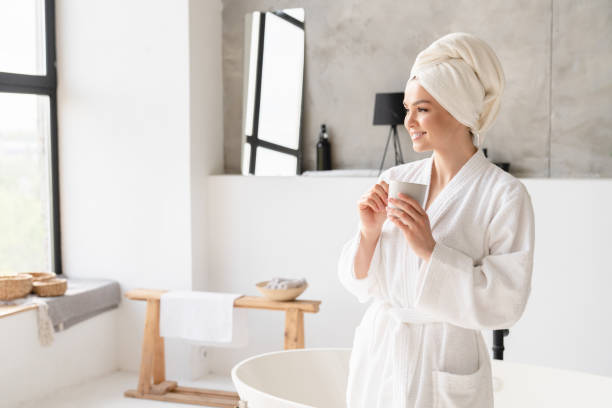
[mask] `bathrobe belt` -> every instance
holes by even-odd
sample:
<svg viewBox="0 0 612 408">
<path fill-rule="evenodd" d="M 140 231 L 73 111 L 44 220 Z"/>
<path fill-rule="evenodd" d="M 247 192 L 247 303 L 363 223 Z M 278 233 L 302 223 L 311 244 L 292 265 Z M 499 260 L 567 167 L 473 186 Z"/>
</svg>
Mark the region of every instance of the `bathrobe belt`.
<svg viewBox="0 0 612 408">
<path fill-rule="evenodd" d="M 423 339 L 424 324 L 440 322 L 440 320 L 435 318 L 429 314 L 411 307 L 399 307 L 392 305 L 386 300 L 383 306 L 391 317 L 400 324 L 396 326 L 392 334 L 391 347 L 392 353 L 397 356 L 403 355 L 407 352 L 410 354 L 417 352 L 422 349 Z M 412 381 L 420 364 L 420 358 L 393 358 L 393 402 L 392 406 L 406 406 L 407 402 L 412 400 L 419 386 L 419 381 Z M 413 324 L 417 326 L 412 329 L 408 329 L 404 324 Z"/>
<path fill-rule="evenodd" d="M 404 308 L 392 306 L 387 303 L 388 308 L 387 312 L 397 321 L 401 323 L 421 324 L 434 323 L 441 323 L 442 321 L 438 318 L 436 318 L 432 315 L 416 309 L 408 307 Z"/>
</svg>

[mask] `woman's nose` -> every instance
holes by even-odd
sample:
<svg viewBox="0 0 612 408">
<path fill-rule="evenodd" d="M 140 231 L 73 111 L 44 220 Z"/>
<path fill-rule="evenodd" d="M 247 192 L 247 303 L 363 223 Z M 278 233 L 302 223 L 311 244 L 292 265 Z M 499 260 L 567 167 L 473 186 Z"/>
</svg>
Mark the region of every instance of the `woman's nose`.
<svg viewBox="0 0 612 408">
<path fill-rule="evenodd" d="M 416 121 L 412 112 L 408 112 L 406 115 L 404 122 L 404 125 L 407 130 L 415 124 L 416 124 Z"/>
</svg>

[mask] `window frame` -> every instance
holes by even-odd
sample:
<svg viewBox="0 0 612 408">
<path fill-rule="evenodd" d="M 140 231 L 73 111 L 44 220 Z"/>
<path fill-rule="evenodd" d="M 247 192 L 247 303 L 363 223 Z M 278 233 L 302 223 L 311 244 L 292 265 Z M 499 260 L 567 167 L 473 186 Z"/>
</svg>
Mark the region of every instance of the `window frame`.
<svg viewBox="0 0 612 408">
<path fill-rule="evenodd" d="M 57 80 L 56 57 L 55 24 L 55 0 L 43 0 L 45 13 L 45 47 L 46 75 L 32 75 L 0 72 L 0 92 L 7 93 L 44 95 L 49 97 L 50 115 L 50 157 L 51 179 L 51 222 L 51 234 L 53 253 L 53 264 L 54 272 L 58 275 L 62 275 L 60 214 L 58 147 L 57 114 Z"/>
<path fill-rule="evenodd" d="M 263 64 L 264 56 L 266 16 L 272 14 L 303 30 L 304 30 L 304 22 L 297 19 L 285 13 L 281 10 L 274 10 L 266 12 L 253 12 L 259 14 L 259 20 L 258 41 L 255 82 L 253 115 L 251 135 L 245 134 L 243 143 L 249 144 L 250 148 L 249 165 L 248 174 L 256 175 L 255 171 L 258 152 L 258 148 L 261 147 L 273 151 L 296 157 L 297 161 L 296 166 L 296 175 L 302 174 L 303 160 L 303 140 L 301 127 L 301 123 L 303 119 L 303 113 L 300 113 L 300 118 L 298 136 L 298 148 L 294 149 L 281 145 L 263 140 L 258 138 L 260 112 L 261 92 L 263 73 Z M 302 74 L 302 97 L 299 102 L 301 111 L 303 108 L 304 68 Z M 245 133 L 244 122 L 242 132 Z M 244 109 L 248 109 L 246 103 Z"/>
</svg>

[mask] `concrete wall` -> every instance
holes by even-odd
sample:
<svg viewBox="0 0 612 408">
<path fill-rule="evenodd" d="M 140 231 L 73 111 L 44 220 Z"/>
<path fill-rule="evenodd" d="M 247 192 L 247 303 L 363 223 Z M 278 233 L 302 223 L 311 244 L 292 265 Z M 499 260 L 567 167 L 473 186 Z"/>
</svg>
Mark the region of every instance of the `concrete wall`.
<svg viewBox="0 0 612 408">
<path fill-rule="evenodd" d="M 484 144 L 492 161 L 510 161 L 512 174 L 522 177 L 608 177 L 612 176 L 612 104 L 612 77 L 610 71 L 612 44 L 612 3 L 608 0 L 577 1 L 563 0 L 537 1 L 453 1 L 437 0 L 428 2 L 384 0 L 373 1 L 357 0 L 251 0 L 245 1 L 223 0 L 223 54 L 225 142 L 224 153 L 226 173 L 240 173 L 243 37 L 244 15 L 250 11 L 301 7 L 305 9 L 306 52 L 302 131 L 304 154 L 304 170 L 315 169 L 315 146 L 320 124 L 327 123 L 332 145 L 333 168 L 378 168 L 388 131 L 385 127 L 372 125 L 375 92 L 402 92 L 416 54 L 436 39 L 450 32 L 465 31 L 481 37 L 496 50 L 506 74 L 507 84 L 497 122 L 488 132 Z M 425 157 L 413 151 L 406 130 L 401 128 L 400 135 L 405 161 Z M 392 154 L 388 152 L 386 168 L 392 164 Z"/>
</svg>

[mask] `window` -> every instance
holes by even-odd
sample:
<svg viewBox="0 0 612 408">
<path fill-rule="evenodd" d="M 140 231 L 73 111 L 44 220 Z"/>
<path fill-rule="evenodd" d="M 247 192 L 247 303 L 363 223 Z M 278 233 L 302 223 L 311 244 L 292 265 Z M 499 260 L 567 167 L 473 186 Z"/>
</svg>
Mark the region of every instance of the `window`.
<svg viewBox="0 0 612 408">
<path fill-rule="evenodd" d="M 301 174 L 302 150 L 300 138 L 300 127 L 302 111 L 302 99 L 304 68 L 304 8 L 295 8 L 268 12 L 255 12 L 247 14 L 245 44 L 246 51 L 243 104 L 242 174 L 249 174 L 269 176 L 282 176 Z"/>
<path fill-rule="evenodd" d="M 54 0 L 0 0 L 0 274 L 34 271 L 52 271 L 61 275 L 57 133 L 57 110 L 56 89 Z"/>
</svg>

